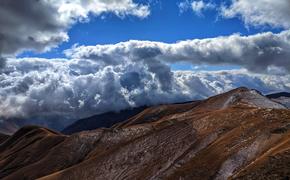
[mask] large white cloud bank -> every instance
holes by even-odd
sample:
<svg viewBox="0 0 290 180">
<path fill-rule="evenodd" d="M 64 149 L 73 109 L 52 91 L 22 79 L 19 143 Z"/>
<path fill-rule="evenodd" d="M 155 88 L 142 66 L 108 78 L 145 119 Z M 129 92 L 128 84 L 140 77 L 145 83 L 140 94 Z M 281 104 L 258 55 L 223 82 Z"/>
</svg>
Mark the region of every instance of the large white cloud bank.
<svg viewBox="0 0 290 180">
<path fill-rule="evenodd" d="M 17 60 L 9 60 L 5 69 L 5 73 L 0 75 L 0 116 L 5 119 L 14 117 L 21 118 L 42 117 L 43 119 L 53 116 L 65 117 L 75 119 L 109 111 L 116 111 L 132 107 L 165 103 L 180 102 L 203 98 L 226 91 L 239 86 L 245 86 L 258 89 L 267 92 L 285 90 L 290 90 L 290 76 L 288 75 L 282 77 L 278 75 L 271 76 L 254 74 L 250 73 L 246 70 L 240 70 L 209 72 L 172 72 L 169 67 L 163 64 L 155 64 L 152 66 L 142 63 L 123 63 L 115 66 L 107 65 L 101 65 L 97 61 L 76 59 L 70 60 L 19 59 Z"/>
</svg>

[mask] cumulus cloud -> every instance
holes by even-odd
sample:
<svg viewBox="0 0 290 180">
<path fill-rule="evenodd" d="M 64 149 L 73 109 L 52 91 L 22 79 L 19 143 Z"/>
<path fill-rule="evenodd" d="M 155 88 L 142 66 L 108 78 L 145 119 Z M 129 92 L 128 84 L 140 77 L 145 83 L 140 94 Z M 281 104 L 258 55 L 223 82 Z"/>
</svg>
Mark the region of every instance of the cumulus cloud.
<svg viewBox="0 0 290 180">
<path fill-rule="evenodd" d="M 143 63 L 124 63 L 114 66 L 101 64 L 97 61 L 93 61 L 84 59 L 65 60 L 61 59 L 50 60 L 44 59 L 12 59 L 8 61 L 6 68 L 0 76 L 0 103 L 0 116 L 5 117 L 18 117 L 35 116 L 39 115 L 44 116 L 48 115 L 75 116 L 82 117 L 101 112 L 123 109 L 132 106 L 138 106 L 144 104 L 156 104 L 161 101 L 168 102 L 182 100 L 182 95 L 177 94 L 170 96 L 173 86 L 171 78 L 173 75 L 168 66 L 161 64 L 149 65 L 148 63 L 145 67 Z"/>
<path fill-rule="evenodd" d="M 147 17 L 150 13 L 149 6 L 135 3 L 131 0 L 112 0 L 108 1 L 102 0 L 92 0 L 88 1 L 74 0 L 24 0 L 0 0 L 0 55 L 5 56 L 10 55 L 14 55 L 25 50 L 46 51 L 69 39 L 67 32 L 70 27 L 75 23 L 79 21 L 87 21 L 90 14 L 97 16 L 103 13 L 113 13 L 120 17 L 131 15 L 143 18 Z"/>
<path fill-rule="evenodd" d="M 290 10 L 289 12 L 290 6 L 290 0 L 255 0 L 254 2 L 251 0 L 232 0 L 229 6 L 222 6 L 222 15 L 227 18 L 240 17 L 244 21 L 246 25 L 257 26 L 267 26 L 283 28 L 288 29 L 290 28 Z"/>
<path fill-rule="evenodd" d="M 200 64 L 219 65 L 236 65 L 241 66 L 251 71 L 259 73 L 289 72 L 290 70 L 290 31 L 286 31 L 276 34 L 270 32 L 247 36 L 243 36 L 236 34 L 230 36 L 205 39 L 199 39 L 183 41 L 172 44 L 168 44 L 159 42 L 143 41 L 131 41 L 108 45 L 84 46 L 75 47 L 66 51 L 66 55 L 73 58 L 82 59 L 82 58 L 96 60 L 103 64 L 107 64 L 116 65 L 125 61 L 142 62 L 146 64 L 153 64 L 157 62 L 173 63 L 180 62 L 187 62 L 196 65 Z"/>
<path fill-rule="evenodd" d="M 201 16 L 203 15 L 203 11 L 209 10 L 210 9 L 214 9 L 215 7 L 216 6 L 212 3 L 208 2 L 204 2 L 203 0 L 197 1 L 193 1 L 185 0 L 187 1 L 180 2 L 178 5 L 180 12 L 182 13 L 189 10 L 192 10 L 196 15 Z"/>
</svg>

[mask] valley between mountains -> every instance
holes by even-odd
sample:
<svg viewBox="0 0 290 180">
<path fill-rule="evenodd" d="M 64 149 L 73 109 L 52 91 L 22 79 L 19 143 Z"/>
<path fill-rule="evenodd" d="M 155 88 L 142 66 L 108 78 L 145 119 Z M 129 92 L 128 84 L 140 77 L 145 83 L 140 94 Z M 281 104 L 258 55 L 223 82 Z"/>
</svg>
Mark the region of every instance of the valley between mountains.
<svg viewBox="0 0 290 180">
<path fill-rule="evenodd" d="M 290 179 L 290 121 L 289 98 L 285 94 L 265 96 L 255 90 L 244 88 L 239 88 L 204 100 L 177 104 L 162 105 L 151 107 L 142 107 L 121 113 L 107 114 L 79 121 L 67 128 L 61 133 L 46 128 L 35 126 L 24 126 L 12 135 L 0 134 L 0 179 L 7 180 L 25 179 L 56 180 L 75 180 L 86 179 L 90 180 L 139 179 L 195 179 L 199 180 L 208 179 Z M 104 122 L 109 119 L 105 124 L 99 125 L 100 122 Z"/>
</svg>

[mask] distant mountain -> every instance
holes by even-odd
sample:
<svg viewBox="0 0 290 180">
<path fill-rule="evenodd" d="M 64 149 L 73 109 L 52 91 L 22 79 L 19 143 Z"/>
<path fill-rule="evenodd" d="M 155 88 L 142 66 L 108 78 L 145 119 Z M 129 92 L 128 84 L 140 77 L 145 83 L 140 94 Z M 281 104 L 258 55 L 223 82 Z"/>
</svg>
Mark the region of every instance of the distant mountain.
<svg viewBox="0 0 290 180">
<path fill-rule="evenodd" d="M 0 117 L 0 133 L 9 135 L 14 133 L 22 127 L 25 126 L 31 125 L 35 125 L 44 127 L 60 131 L 61 130 L 65 128 L 67 126 L 74 120 L 70 119 L 66 119 L 58 117 L 49 117 L 51 118 L 46 117 L 42 119 L 43 118 L 37 117 L 33 117 L 35 118 L 19 118 L 1 119 Z"/>
<path fill-rule="evenodd" d="M 109 112 L 87 118 L 82 119 L 77 121 L 71 125 L 70 125 L 63 130 L 62 129 L 62 133 L 67 134 L 71 134 L 82 131 L 91 130 L 99 128 L 109 128 L 118 123 L 130 118 L 135 115 L 147 108 L 144 106 L 142 107 L 135 108 L 119 111 L 121 112 Z"/>
<path fill-rule="evenodd" d="M 178 104 L 163 105 L 147 108 L 128 119 L 114 125 L 110 128 L 103 128 L 66 135 L 42 127 L 30 126 L 22 128 L 0 145 L 0 179 L 22 179 L 59 180 L 68 179 L 72 180 L 87 179 L 209 179 L 290 179 L 290 110 L 278 103 L 262 95 L 258 91 L 245 88 L 240 88 L 200 101 Z"/>
<path fill-rule="evenodd" d="M 275 98 L 286 97 L 290 98 L 290 93 L 286 92 L 281 92 L 277 93 L 266 95 L 266 97 L 271 98 Z"/>
</svg>

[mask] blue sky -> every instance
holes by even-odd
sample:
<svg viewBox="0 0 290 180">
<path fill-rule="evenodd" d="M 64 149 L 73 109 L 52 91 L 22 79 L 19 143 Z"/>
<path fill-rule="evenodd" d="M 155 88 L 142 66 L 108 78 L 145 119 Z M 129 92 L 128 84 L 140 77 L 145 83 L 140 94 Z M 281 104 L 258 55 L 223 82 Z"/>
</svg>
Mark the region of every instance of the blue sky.
<svg viewBox="0 0 290 180">
<path fill-rule="evenodd" d="M 162 0 L 156 1 L 140 0 L 135 2 L 149 4 L 151 13 L 150 16 L 143 19 L 133 16 L 127 16 L 123 18 L 117 17 L 116 15 L 108 13 L 98 16 L 90 15 L 89 22 L 79 22 L 71 27 L 68 33 L 70 38 L 68 42 L 61 43 L 58 48 L 54 48 L 48 52 L 43 53 L 27 52 L 22 53 L 17 57 L 30 57 L 53 58 L 61 58 L 65 57 L 63 51 L 70 48 L 75 44 L 82 45 L 113 44 L 130 40 L 141 40 L 156 41 L 168 43 L 173 43 L 184 40 L 193 39 L 213 38 L 219 36 L 227 36 L 236 33 L 243 35 L 251 35 L 266 31 L 278 32 L 282 30 L 278 28 L 262 27 L 246 27 L 243 21 L 239 18 L 235 18 L 227 19 L 220 17 L 218 9 L 213 9 L 205 10 L 201 16 L 197 15 L 190 9 L 182 13 L 177 5 L 184 1 L 178 0 L 169 0 L 171 1 Z M 237 69 L 239 66 L 202 66 L 201 70 L 208 70 Z M 177 63 L 170 66 L 175 70 L 193 70 L 192 65 L 184 63 Z M 227 3 L 224 1 L 217 0 L 211 2 L 217 5 Z"/>
</svg>

